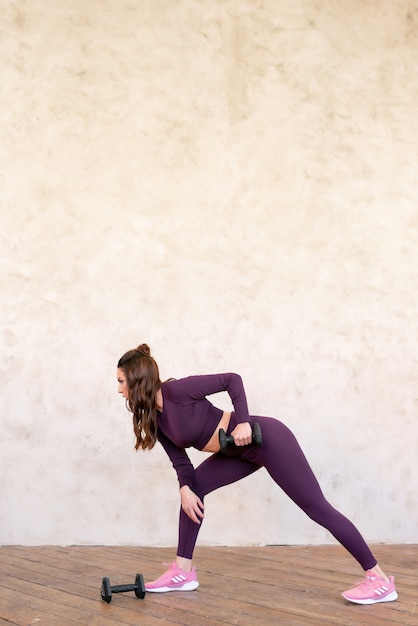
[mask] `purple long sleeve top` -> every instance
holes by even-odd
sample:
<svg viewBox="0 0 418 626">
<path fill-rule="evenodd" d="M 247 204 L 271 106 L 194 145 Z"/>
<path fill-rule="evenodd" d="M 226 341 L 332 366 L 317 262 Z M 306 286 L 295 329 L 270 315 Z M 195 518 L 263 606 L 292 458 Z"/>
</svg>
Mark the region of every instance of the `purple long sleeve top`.
<svg viewBox="0 0 418 626">
<path fill-rule="evenodd" d="M 186 485 L 191 486 L 193 480 L 194 468 L 184 448 L 192 447 L 202 450 L 212 436 L 224 412 L 212 404 L 206 396 L 224 391 L 228 392 L 233 405 L 237 423 L 250 422 L 246 397 L 241 377 L 234 373 L 221 374 L 193 376 L 177 380 L 171 380 L 162 384 L 163 406 L 163 412 L 157 412 L 158 420 L 158 439 L 168 455 L 177 474 L 180 487 Z"/>
</svg>

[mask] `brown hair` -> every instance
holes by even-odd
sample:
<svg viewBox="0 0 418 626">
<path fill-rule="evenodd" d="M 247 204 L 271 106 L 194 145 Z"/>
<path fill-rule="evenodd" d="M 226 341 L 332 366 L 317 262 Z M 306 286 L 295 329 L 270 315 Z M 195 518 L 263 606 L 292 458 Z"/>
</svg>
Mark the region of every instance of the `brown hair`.
<svg viewBox="0 0 418 626">
<path fill-rule="evenodd" d="M 124 372 L 129 392 L 127 402 L 128 409 L 133 415 L 133 427 L 136 438 L 135 449 L 152 449 L 157 441 L 157 414 L 155 402 L 156 393 L 161 387 L 158 365 L 151 355 L 149 345 L 141 344 L 135 349 L 129 351 L 120 358 L 117 367 Z"/>
</svg>

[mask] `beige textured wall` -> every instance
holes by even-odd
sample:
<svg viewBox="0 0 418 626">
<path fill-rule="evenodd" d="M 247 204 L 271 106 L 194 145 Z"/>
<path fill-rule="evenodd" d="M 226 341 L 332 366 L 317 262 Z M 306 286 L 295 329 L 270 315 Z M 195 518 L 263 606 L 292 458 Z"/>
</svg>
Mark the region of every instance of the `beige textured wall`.
<svg viewBox="0 0 418 626">
<path fill-rule="evenodd" d="M 116 0 L 0 0 L 1 266 L 1 460 L 0 543 L 81 543 L 175 545 L 178 499 L 176 477 L 161 449 L 135 455 L 129 415 L 116 391 L 115 365 L 122 352 L 146 340 L 158 358 L 163 377 L 231 370 L 243 374 L 251 412 L 279 417 L 296 432 L 330 500 L 351 518 L 371 542 L 418 542 L 417 462 L 418 298 L 418 71 L 418 6 L 416 0 Z M 332 539 L 288 501 L 263 470 L 246 481 L 209 496 L 200 544 L 326 543 Z"/>
</svg>

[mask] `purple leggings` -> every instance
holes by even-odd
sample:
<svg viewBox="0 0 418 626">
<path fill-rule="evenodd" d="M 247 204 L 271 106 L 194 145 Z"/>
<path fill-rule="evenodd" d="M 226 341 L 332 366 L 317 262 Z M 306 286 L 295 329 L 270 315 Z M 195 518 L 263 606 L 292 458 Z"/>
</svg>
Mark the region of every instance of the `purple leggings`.
<svg viewBox="0 0 418 626">
<path fill-rule="evenodd" d="M 331 506 L 324 496 L 316 478 L 307 461 L 293 433 L 281 421 L 268 417 L 251 416 L 252 423 L 259 422 L 262 431 L 263 439 L 262 447 L 258 448 L 254 445 L 239 447 L 230 446 L 226 454 L 219 452 L 209 457 L 196 468 L 191 489 L 203 501 L 205 496 L 218 488 L 235 482 L 255 472 L 261 467 L 265 467 L 272 478 L 281 488 L 309 517 L 329 531 L 348 551 L 359 563 L 364 570 L 372 569 L 377 562 L 363 538 L 352 522 Z M 201 525 L 194 522 L 181 510 L 179 525 L 179 539 L 177 555 L 191 560 Z M 232 413 L 228 434 L 235 428 L 236 422 Z"/>
</svg>

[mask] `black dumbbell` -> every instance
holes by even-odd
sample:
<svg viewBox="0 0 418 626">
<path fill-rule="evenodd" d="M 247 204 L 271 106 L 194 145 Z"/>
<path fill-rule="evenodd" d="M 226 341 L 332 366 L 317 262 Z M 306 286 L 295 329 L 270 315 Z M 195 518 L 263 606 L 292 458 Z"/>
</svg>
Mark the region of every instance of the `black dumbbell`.
<svg viewBox="0 0 418 626">
<path fill-rule="evenodd" d="M 229 445 L 234 445 L 234 439 L 232 436 L 228 436 L 223 429 L 219 429 L 219 440 L 221 451 L 225 453 Z M 262 443 L 262 435 L 260 426 L 258 423 L 254 423 L 252 430 L 252 443 L 256 445 L 257 447 L 261 447 Z"/>
<path fill-rule="evenodd" d="M 144 580 L 142 574 L 137 574 L 135 580 L 135 584 L 127 584 L 123 585 L 111 586 L 109 578 L 105 577 L 102 580 L 101 593 L 101 597 L 106 603 L 110 603 L 112 598 L 112 593 L 118 593 L 134 591 L 136 596 L 137 597 L 143 599 L 145 596 L 145 587 Z"/>
</svg>

